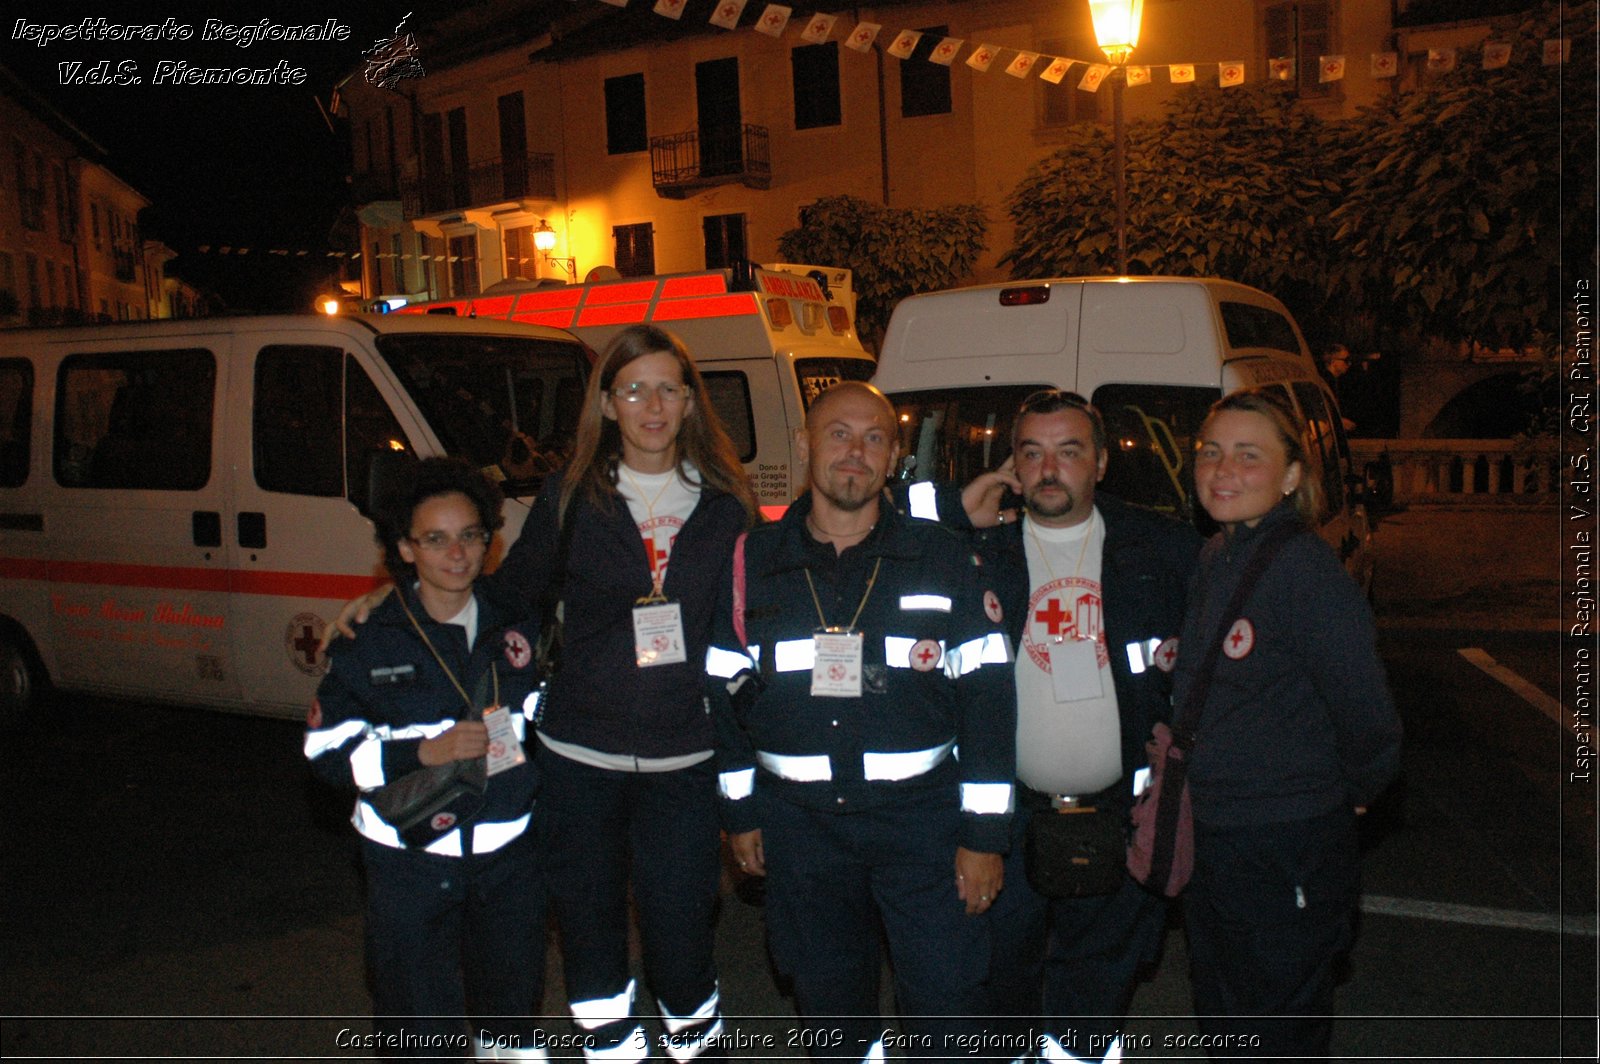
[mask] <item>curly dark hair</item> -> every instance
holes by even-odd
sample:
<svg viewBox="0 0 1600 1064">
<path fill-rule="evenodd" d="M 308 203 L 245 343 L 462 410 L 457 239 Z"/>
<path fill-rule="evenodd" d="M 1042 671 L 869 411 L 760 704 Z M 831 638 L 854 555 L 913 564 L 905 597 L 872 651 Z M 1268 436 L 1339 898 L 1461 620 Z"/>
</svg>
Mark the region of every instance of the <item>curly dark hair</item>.
<svg viewBox="0 0 1600 1064">
<path fill-rule="evenodd" d="M 415 567 L 403 559 L 399 551 L 399 542 L 410 535 L 413 518 L 418 507 L 431 498 L 451 494 L 464 494 L 476 508 L 483 527 L 495 532 L 503 525 L 502 508 L 505 496 L 497 485 L 461 458 L 426 458 L 410 464 L 375 504 L 373 515 L 375 538 L 383 551 L 384 564 L 397 584 L 406 583 L 415 577 Z"/>
</svg>

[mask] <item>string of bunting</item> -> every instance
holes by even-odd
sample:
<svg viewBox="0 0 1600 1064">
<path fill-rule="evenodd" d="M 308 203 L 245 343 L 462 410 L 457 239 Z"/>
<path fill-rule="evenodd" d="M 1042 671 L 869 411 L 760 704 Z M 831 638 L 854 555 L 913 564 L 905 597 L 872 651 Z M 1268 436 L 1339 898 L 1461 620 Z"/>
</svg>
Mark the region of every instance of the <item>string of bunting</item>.
<svg viewBox="0 0 1600 1064">
<path fill-rule="evenodd" d="M 823 44 L 835 39 L 835 30 L 843 30 L 838 39 L 847 47 L 864 54 L 880 40 L 889 40 L 885 53 L 902 61 L 912 59 L 925 34 L 908 29 L 885 33 L 883 24 L 863 21 L 841 28 L 839 15 L 822 13 L 797 15 L 791 5 L 768 3 L 750 29 L 780 39 L 791 25 L 803 24 L 799 37 L 809 44 Z M 1016 53 L 1001 69 L 1009 75 L 1023 80 L 1037 71 L 1040 80 L 1059 85 L 1076 66 L 1085 68 L 1075 87 L 1094 93 L 1115 68 L 1110 63 L 1042 53 L 977 41 L 966 54 L 965 65 L 979 73 L 989 73 L 1003 53 Z M 1226 60 L 1125 66 L 1129 87 L 1152 83 L 1154 71 L 1165 69 L 1171 84 L 1195 83 L 1197 68 L 1217 67 L 1218 85 L 1225 88 L 1245 84 L 1248 64 L 1245 60 Z M 737 29 L 750 0 L 720 0 L 707 22 L 725 30 Z M 951 67 L 968 43 L 964 38 L 942 37 L 925 53 L 928 61 Z M 1509 42 L 1488 41 L 1483 45 L 1482 66 L 1487 70 L 1505 67 L 1511 62 L 1513 47 Z M 1369 75 L 1375 79 L 1395 78 L 1399 72 L 1399 53 L 1385 52 L 1369 54 Z M 1323 84 L 1344 79 L 1347 69 L 1346 55 L 1325 55 L 1318 58 L 1317 80 Z M 1429 49 L 1425 70 L 1435 75 L 1455 70 L 1458 62 L 1458 48 Z M 1569 61 L 1571 40 L 1564 38 L 1543 41 L 1541 56 L 1542 65 L 1558 65 Z M 1269 59 L 1266 73 L 1272 80 L 1295 81 L 1297 59 L 1287 57 Z M 654 0 L 653 13 L 674 20 L 681 19 L 688 0 Z M 615 7 L 626 7 L 629 0 L 600 0 Z"/>
<path fill-rule="evenodd" d="M 308 258 L 317 257 L 359 260 L 363 257 L 380 260 L 404 260 L 422 262 L 459 262 L 461 257 L 447 254 L 423 254 L 408 252 L 401 253 L 389 252 L 367 253 L 359 251 L 271 248 L 262 249 L 229 245 L 217 245 L 205 244 L 194 247 L 193 253 L 204 255 L 233 256 L 267 255 L 291 258 Z M 532 256 L 507 259 L 528 267 L 539 261 Z"/>
</svg>

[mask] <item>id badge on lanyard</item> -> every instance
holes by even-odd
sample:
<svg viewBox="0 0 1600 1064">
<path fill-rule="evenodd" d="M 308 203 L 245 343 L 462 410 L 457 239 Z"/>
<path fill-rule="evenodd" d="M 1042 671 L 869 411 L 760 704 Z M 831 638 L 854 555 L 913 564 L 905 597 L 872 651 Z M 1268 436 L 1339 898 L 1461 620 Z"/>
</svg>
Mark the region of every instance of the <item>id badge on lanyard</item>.
<svg viewBox="0 0 1600 1064">
<path fill-rule="evenodd" d="M 1051 669 L 1052 686 L 1056 702 L 1063 703 L 1102 697 L 1104 693 L 1103 682 L 1098 656 L 1096 639 L 1069 638 L 1047 644 Z"/>
<path fill-rule="evenodd" d="M 636 663 L 640 668 L 687 662 L 686 650 L 680 603 L 675 602 L 653 601 L 636 605 L 632 612 L 635 641 Z"/>
<path fill-rule="evenodd" d="M 504 707 L 494 706 L 484 711 L 483 718 L 488 734 L 487 775 L 492 776 L 524 763 L 526 758 L 522 745 L 516 734 L 512 716 Z"/>
<path fill-rule="evenodd" d="M 851 629 L 827 628 L 815 632 L 813 636 L 814 660 L 810 692 L 812 696 L 858 698 L 862 695 L 863 632 Z"/>
</svg>

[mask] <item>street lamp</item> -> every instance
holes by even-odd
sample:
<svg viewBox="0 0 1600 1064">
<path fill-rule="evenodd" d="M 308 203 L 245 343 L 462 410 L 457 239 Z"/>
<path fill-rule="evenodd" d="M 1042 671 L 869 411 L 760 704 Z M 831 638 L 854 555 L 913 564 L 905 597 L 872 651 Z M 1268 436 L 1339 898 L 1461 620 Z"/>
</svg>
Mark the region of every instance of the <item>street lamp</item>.
<svg viewBox="0 0 1600 1064">
<path fill-rule="evenodd" d="M 557 243 L 557 233 L 546 220 L 541 219 L 533 234 L 533 241 L 536 249 L 540 252 L 547 263 L 560 266 L 575 281 L 575 258 L 571 257 L 562 258 L 551 255 Z"/>
<path fill-rule="evenodd" d="M 1128 271 L 1126 242 L 1127 206 L 1125 149 L 1126 137 L 1123 107 L 1123 94 L 1126 83 L 1126 64 L 1137 43 L 1142 17 L 1143 0 L 1088 0 L 1098 45 L 1116 68 L 1113 77 L 1114 166 L 1116 211 L 1117 265 L 1119 275 L 1126 275 Z"/>
</svg>

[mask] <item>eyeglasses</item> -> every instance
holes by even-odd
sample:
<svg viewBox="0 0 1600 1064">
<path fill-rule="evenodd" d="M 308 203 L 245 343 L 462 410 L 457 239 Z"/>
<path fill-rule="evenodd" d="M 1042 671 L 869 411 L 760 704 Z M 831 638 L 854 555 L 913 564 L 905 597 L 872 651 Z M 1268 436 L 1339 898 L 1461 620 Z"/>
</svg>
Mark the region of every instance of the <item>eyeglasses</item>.
<svg viewBox="0 0 1600 1064">
<path fill-rule="evenodd" d="M 454 536 L 446 532 L 435 530 L 424 533 L 419 536 L 407 536 L 408 540 L 422 549 L 435 552 L 447 550 L 458 543 L 465 549 L 476 547 L 487 547 L 493 536 L 492 530 L 480 527 L 472 527 L 464 530 Z"/>
<path fill-rule="evenodd" d="M 682 384 L 662 383 L 653 386 L 638 382 L 623 387 L 611 390 L 611 394 L 621 402 L 632 404 L 644 403 L 653 393 L 665 404 L 671 404 L 683 401 L 688 397 L 688 387 Z"/>
</svg>

